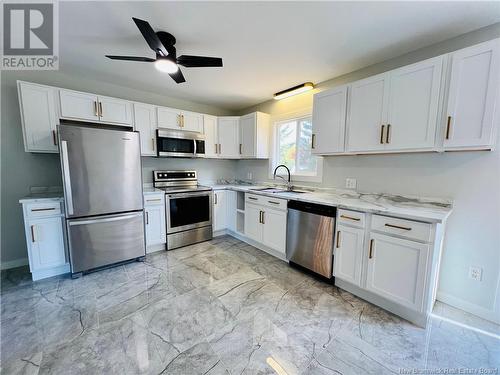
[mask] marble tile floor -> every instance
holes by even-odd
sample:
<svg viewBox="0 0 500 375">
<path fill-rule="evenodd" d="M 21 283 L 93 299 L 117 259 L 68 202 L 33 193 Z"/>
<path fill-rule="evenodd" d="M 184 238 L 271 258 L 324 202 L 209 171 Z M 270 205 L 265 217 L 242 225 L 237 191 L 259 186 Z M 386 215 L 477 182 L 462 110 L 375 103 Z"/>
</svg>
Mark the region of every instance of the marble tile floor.
<svg viewBox="0 0 500 375">
<path fill-rule="evenodd" d="M 500 368 L 500 341 L 492 335 L 485 335 L 441 319 L 432 318 L 427 329 L 422 329 L 329 284 L 305 274 L 255 248 L 226 235 L 210 241 L 171 251 L 147 255 L 145 262 L 136 262 L 90 274 L 76 280 L 62 276 L 33 283 L 26 268 L 4 271 L 1 276 L 1 374 L 326 374 L 400 374 L 417 369 L 443 369 L 447 368 L 494 369 Z"/>
</svg>

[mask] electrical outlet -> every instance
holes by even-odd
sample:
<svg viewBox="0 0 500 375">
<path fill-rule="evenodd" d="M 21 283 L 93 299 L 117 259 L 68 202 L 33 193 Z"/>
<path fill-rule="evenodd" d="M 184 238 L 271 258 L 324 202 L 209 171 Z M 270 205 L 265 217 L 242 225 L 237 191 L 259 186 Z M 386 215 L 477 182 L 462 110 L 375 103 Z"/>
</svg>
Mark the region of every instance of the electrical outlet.
<svg viewBox="0 0 500 375">
<path fill-rule="evenodd" d="M 482 268 L 480 267 L 471 266 L 469 269 L 469 278 L 470 278 L 477 281 L 481 281 L 482 279 Z"/>
<path fill-rule="evenodd" d="M 253 179 L 253 175 L 252 172 L 248 172 L 247 174 L 247 178 L 248 180 L 252 180 Z"/>
<path fill-rule="evenodd" d="M 346 178 L 345 183 L 345 187 L 348 189 L 356 189 L 357 184 L 357 180 L 353 178 Z"/>
</svg>

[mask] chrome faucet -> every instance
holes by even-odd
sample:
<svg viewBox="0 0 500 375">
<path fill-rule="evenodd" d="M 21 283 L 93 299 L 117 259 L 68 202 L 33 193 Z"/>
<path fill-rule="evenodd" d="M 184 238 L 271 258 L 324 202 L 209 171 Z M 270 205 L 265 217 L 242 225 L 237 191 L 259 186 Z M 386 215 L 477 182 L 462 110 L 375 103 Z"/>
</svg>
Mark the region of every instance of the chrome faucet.
<svg viewBox="0 0 500 375">
<path fill-rule="evenodd" d="M 287 184 L 287 190 L 290 191 L 294 188 L 292 187 L 291 182 L 291 174 L 289 169 L 286 165 L 282 164 L 279 164 L 274 170 L 273 177 L 275 180 L 277 176 L 278 177 L 284 180 Z M 288 181 L 282 176 L 276 174 L 277 170 L 281 167 L 282 167 L 286 169 L 288 174 Z"/>
</svg>

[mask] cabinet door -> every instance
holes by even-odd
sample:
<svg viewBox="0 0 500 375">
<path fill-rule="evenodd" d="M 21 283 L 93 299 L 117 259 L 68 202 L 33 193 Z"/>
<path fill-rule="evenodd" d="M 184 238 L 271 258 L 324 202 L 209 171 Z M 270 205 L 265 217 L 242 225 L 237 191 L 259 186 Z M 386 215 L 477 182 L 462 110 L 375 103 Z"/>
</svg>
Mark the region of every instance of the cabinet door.
<svg viewBox="0 0 500 375">
<path fill-rule="evenodd" d="M 383 73 L 351 84 L 349 90 L 349 108 L 347 122 L 347 151 L 375 151 L 384 149 L 384 143 L 382 131 L 382 127 L 385 123 L 386 116 L 385 109 L 385 105 L 387 93 L 387 74 Z"/>
<path fill-rule="evenodd" d="M 219 157 L 230 158 L 239 158 L 239 117 L 218 117 L 218 128 L 219 150 Z"/>
<path fill-rule="evenodd" d="M 204 123 L 205 145 L 205 156 L 208 158 L 214 158 L 218 156 L 218 146 L 217 123 L 217 117 L 208 115 L 204 115 Z"/>
<path fill-rule="evenodd" d="M 19 82 L 18 86 L 19 102 L 23 124 L 23 130 L 25 147 L 25 151 L 32 152 L 58 152 L 57 138 L 56 133 L 56 126 L 58 122 L 58 117 L 56 111 L 55 100 L 56 90 L 51 87 L 44 86 Z"/>
<path fill-rule="evenodd" d="M 181 127 L 180 112 L 179 110 L 165 107 L 157 107 L 157 113 L 158 127 L 179 130 L 183 129 Z"/>
<path fill-rule="evenodd" d="M 28 228 L 30 268 L 32 272 L 59 266 L 66 264 L 66 258 L 64 245 L 63 224 L 63 219 L 59 216 L 33 219 L 28 222 Z"/>
<path fill-rule="evenodd" d="M 59 89 L 61 117 L 65 118 L 98 122 L 99 121 L 98 108 L 98 98 L 96 95 L 74 91 Z"/>
<path fill-rule="evenodd" d="M 443 57 L 437 57 L 389 72 L 390 78 L 388 108 L 388 117 L 385 136 L 386 150 L 425 149 L 432 149 L 435 145 L 435 139 Z"/>
<path fill-rule="evenodd" d="M 127 125 L 132 125 L 132 103 L 125 100 L 109 97 L 98 96 L 99 103 L 100 109 L 100 120 L 104 122 L 120 124 Z"/>
<path fill-rule="evenodd" d="M 245 203 L 245 236 L 253 240 L 258 242 L 262 242 L 262 233 L 261 214 L 262 210 L 260 206 L 249 203 Z"/>
<path fill-rule="evenodd" d="M 240 157 L 245 158 L 252 158 L 256 157 L 256 130 L 257 114 L 253 113 L 241 117 L 239 123 L 239 150 Z"/>
<path fill-rule="evenodd" d="M 213 218 L 214 222 L 213 226 L 213 230 L 216 231 L 222 230 L 227 228 L 227 208 L 226 195 L 226 191 L 220 190 L 222 191 L 214 191 L 214 197 L 213 201 L 214 203 Z"/>
<path fill-rule="evenodd" d="M 362 260 L 364 237 L 364 229 L 356 228 L 338 224 L 337 226 L 336 241 L 334 256 L 334 275 L 335 277 L 349 282 L 360 287 L 361 281 Z"/>
<path fill-rule="evenodd" d="M 226 196 L 227 208 L 227 228 L 235 233 L 236 229 L 236 225 L 237 207 L 237 191 L 228 190 L 226 191 L 225 192 Z"/>
<path fill-rule="evenodd" d="M 287 220 L 287 216 L 286 211 L 280 211 L 267 208 L 262 211 L 264 211 L 262 219 L 263 223 L 263 243 L 270 248 L 279 252 L 285 255 L 286 247 L 286 238 Z"/>
<path fill-rule="evenodd" d="M 194 132 L 203 132 L 203 115 L 198 113 L 182 111 L 182 130 Z"/>
<path fill-rule="evenodd" d="M 156 121 L 155 106 L 138 103 L 134 103 L 134 118 L 135 130 L 140 133 L 141 147 L 141 156 L 156 156 Z"/>
<path fill-rule="evenodd" d="M 429 245 L 379 234 L 372 233 L 370 237 L 366 286 L 367 289 L 387 299 L 421 312 L 423 303 L 425 280 L 429 249 Z"/>
<path fill-rule="evenodd" d="M 313 144 L 312 152 L 315 154 L 327 154 L 344 152 L 345 146 L 345 131 L 346 117 L 347 95 L 347 86 L 343 86 L 314 95 L 313 112 L 313 118 L 312 122 L 313 128 Z"/>
<path fill-rule="evenodd" d="M 145 230 L 146 242 L 147 246 L 153 245 L 162 244 L 166 243 L 166 235 L 165 212 L 165 205 L 146 205 L 145 208 L 146 232 Z"/>
<path fill-rule="evenodd" d="M 445 130 L 444 148 L 489 146 L 494 145 L 494 126 L 498 121 L 500 109 L 496 109 L 497 114 L 495 114 L 495 106 L 500 107 L 498 96 L 500 88 L 500 39 L 495 40 L 460 50 L 451 55 L 451 74 L 447 107 L 448 125 Z"/>
</svg>

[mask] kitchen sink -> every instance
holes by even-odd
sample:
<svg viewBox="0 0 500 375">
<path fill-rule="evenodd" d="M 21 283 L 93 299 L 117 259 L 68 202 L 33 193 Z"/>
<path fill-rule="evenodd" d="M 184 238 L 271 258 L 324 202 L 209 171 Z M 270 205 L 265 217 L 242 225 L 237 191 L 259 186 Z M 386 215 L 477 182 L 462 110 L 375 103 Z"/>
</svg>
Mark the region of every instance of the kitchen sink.
<svg viewBox="0 0 500 375">
<path fill-rule="evenodd" d="M 271 193 L 297 193 L 295 194 L 305 193 L 305 191 L 291 190 L 282 189 L 278 188 L 274 188 L 268 187 L 270 188 L 258 188 L 252 189 L 250 190 L 266 192 Z"/>
</svg>

